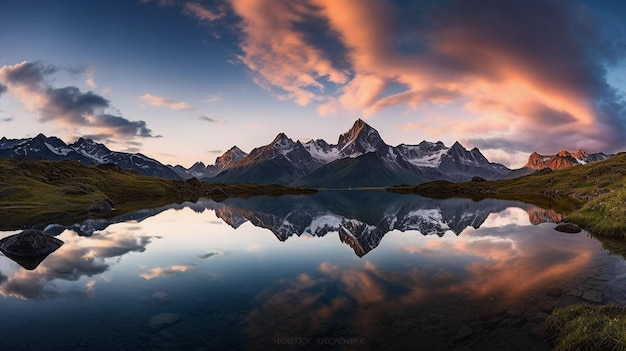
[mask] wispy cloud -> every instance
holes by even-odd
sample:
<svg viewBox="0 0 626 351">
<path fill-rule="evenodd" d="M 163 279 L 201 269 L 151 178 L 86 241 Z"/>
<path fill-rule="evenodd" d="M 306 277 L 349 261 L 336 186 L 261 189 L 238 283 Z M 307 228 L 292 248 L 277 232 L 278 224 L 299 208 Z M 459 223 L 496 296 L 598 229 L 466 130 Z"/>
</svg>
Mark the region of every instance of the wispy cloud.
<svg viewBox="0 0 626 351">
<path fill-rule="evenodd" d="M 225 6 L 219 6 L 214 10 L 208 8 L 197 2 L 189 2 L 184 5 L 183 13 L 195 17 L 201 21 L 205 21 L 210 22 L 218 20 L 224 18 L 226 15 Z"/>
<path fill-rule="evenodd" d="M 108 99 L 92 92 L 83 92 L 75 86 L 56 88 L 49 84 L 46 78 L 62 69 L 51 65 L 45 65 L 40 62 L 24 62 L 13 65 L 7 65 L 0 67 L 0 81 L 27 109 L 38 112 L 42 122 L 53 122 L 65 128 L 86 128 L 95 133 L 108 134 L 114 137 L 126 138 L 139 137 L 152 137 L 152 134 L 145 121 L 134 121 L 106 112 L 112 108 Z"/>
<path fill-rule="evenodd" d="M 175 110 L 190 110 L 194 108 L 187 104 L 187 103 L 171 99 L 164 97 L 157 96 L 147 93 L 140 97 L 141 100 L 150 104 L 151 105 L 161 107 L 166 107 Z"/>
<path fill-rule="evenodd" d="M 202 116 L 198 116 L 198 119 L 202 121 L 213 123 L 217 123 L 219 121 L 207 116 L 201 115 Z"/>
<path fill-rule="evenodd" d="M 9 122 L 13 121 L 13 118 L 11 117 L 7 117 L 5 118 L 0 118 L 0 122 Z"/>
<path fill-rule="evenodd" d="M 93 67 L 88 67 L 85 72 L 86 78 L 85 84 L 90 88 L 92 89 L 96 89 L 98 86 L 95 82 L 95 68 Z"/>
<path fill-rule="evenodd" d="M 216 102 L 221 100 L 221 96 L 219 95 L 212 95 L 207 98 L 201 101 L 204 103 L 209 103 Z"/>
</svg>

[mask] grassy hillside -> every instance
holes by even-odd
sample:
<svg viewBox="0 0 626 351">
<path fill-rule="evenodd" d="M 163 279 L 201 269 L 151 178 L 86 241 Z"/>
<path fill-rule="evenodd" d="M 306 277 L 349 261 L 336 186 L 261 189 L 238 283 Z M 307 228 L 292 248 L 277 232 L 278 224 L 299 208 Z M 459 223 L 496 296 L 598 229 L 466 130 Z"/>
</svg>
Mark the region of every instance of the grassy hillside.
<svg viewBox="0 0 626 351">
<path fill-rule="evenodd" d="M 621 236 L 626 236 L 626 167 L 626 153 L 621 153 L 607 160 L 555 171 L 546 170 L 530 175 L 513 179 L 506 179 L 495 181 L 484 181 L 477 179 L 473 181 L 460 183 L 440 182 L 434 182 L 413 186 L 390 187 L 388 190 L 401 193 L 413 193 L 428 196 L 508 197 L 540 196 L 552 198 L 568 197 L 581 203 L 568 213 L 567 220 L 576 223 L 594 233 L 602 235 Z"/>
<path fill-rule="evenodd" d="M 186 200 L 194 200 L 200 197 L 207 197 L 221 199 L 232 196 L 244 197 L 258 195 L 279 195 L 291 193 L 311 193 L 315 190 L 300 188 L 294 188 L 272 185 L 203 183 L 194 179 L 185 181 L 143 176 L 133 171 L 122 170 L 114 165 L 85 166 L 73 161 L 36 161 L 0 160 L 0 215 L 2 227 L 30 226 L 39 222 L 57 219 L 66 221 L 87 216 L 87 207 L 100 201 L 113 201 L 116 212 L 121 212 Z"/>
</svg>

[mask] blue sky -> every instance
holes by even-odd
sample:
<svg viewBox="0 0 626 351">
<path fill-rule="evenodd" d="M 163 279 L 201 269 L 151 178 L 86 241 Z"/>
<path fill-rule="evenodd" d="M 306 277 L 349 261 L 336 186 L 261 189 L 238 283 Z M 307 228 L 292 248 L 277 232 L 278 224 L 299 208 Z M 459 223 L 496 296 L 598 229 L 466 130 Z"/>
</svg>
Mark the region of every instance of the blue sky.
<svg viewBox="0 0 626 351">
<path fill-rule="evenodd" d="M 359 118 L 365 118 L 390 145 L 442 140 L 448 145 L 459 139 L 467 148 L 477 146 L 492 160 L 515 166 L 522 165 L 530 152 L 555 153 L 562 149 L 616 152 L 626 148 L 623 94 L 626 90 L 625 41 L 626 7 L 617 1 L 530 1 L 515 3 L 494 0 L 442 1 L 260 0 L 186 1 L 181 0 L 94 1 L 3 1 L 0 12 L 0 135 L 10 138 L 30 137 L 40 133 L 55 135 L 70 142 L 84 135 L 91 136 L 117 151 L 139 151 L 167 163 L 189 166 L 196 161 L 210 162 L 234 144 L 247 151 L 268 143 L 281 131 L 294 139 L 322 138 L 332 143 Z"/>
</svg>

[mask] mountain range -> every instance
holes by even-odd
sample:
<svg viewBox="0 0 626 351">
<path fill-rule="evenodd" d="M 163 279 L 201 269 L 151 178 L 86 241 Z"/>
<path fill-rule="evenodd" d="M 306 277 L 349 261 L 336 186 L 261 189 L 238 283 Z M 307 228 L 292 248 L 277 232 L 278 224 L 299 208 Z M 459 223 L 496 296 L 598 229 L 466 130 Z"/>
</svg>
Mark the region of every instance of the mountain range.
<svg viewBox="0 0 626 351">
<path fill-rule="evenodd" d="M 434 199 L 422 197 L 400 195 L 382 191 L 323 191 L 310 196 L 287 195 L 276 198 L 264 196 L 249 198 L 229 198 L 219 202 L 208 199 L 200 199 L 195 202 L 185 202 L 124 214 L 111 218 L 94 218 L 71 225 L 50 224 L 40 229 L 52 235 L 57 235 L 67 229 L 72 230 L 82 236 L 91 236 L 97 231 L 102 231 L 112 224 L 131 220 L 139 222 L 169 209 L 181 209 L 188 207 L 199 213 L 209 210 L 215 211 L 215 215 L 235 229 L 248 222 L 257 227 L 268 229 L 281 241 L 285 241 L 294 236 L 308 235 L 322 237 L 332 233 L 337 233 L 341 242 L 350 246 L 359 258 L 376 248 L 387 233 L 396 230 L 403 232 L 410 231 L 418 231 L 423 235 L 436 235 L 441 237 L 446 233 L 451 232 L 458 236 L 469 227 L 477 229 L 481 226 L 490 214 L 500 212 L 507 208 L 516 207 L 526 211 L 532 224 L 561 221 L 564 217 L 553 210 L 548 210 L 517 201 L 486 199 L 477 202 L 470 199 Z"/>
<path fill-rule="evenodd" d="M 281 132 L 270 144 L 253 149 L 250 154 L 238 153 L 236 157 L 231 158 L 232 162 L 228 167 L 224 167 L 216 174 L 210 174 L 214 169 L 207 169 L 207 175 L 203 180 L 232 183 L 237 182 L 270 183 L 327 188 L 347 188 L 404 184 L 415 184 L 435 180 L 463 181 L 478 176 L 488 179 L 500 179 L 511 171 L 503 165 L 489 162 L 476 147 L 469 151 L 457 142 L 451 147 L 447 147 L 441 142 L 433 143 L 425 141 L 415 145 L 402 144 L 394 147 L 385 143 L 378 132 L 359 118 L 350 130 L 340 135 L 336 144 L 331 144 L 322 139 L 312 140 L 305 143 L 293 140 Z"/>
<path fill-rule="evenodd" d="M 215 164 L 209 166 L 199 161 L 190 167 L 164 165 L 158 161 L 139 153 L 129 153 L 112 151 L 102 144 L 83 137 L 69 145 L 55 137 L 46 137 L 42 133 L 33 138 L 19 139 L 0 138 L 0 158 L 22 158 L 34 160 L 75 160 L 87 165 L 94 164 L 113 163 L 124 169 L 134 170 L 143 175 L 180 179 L 197 178 L 204 181 L 231 183 L 247 182 L 254 183 L 304 186 L 320 188 L 346 188 L 371 187 L 422 183 L 435 180 L 464 181 L 479 177 L 489 180 L 525 175 L 546 167 L 561 167 L 606 159 L 607 154 L 589 154 L 581 150 L 575 153 L 562 152 L 554 156 L 532 154 L 526 167 L 512 171 L 503 165 L 491 162 L 476 148 L 468 150 L 456 141 L 450 148 L 441 142 L 424 141 L 415 145 L 402 144 L 395 146 L 387 145 L 377 131 L 359 118 L 348 131 L 340 135 L 336 144 L 331 144 L 321 139 L 311 140 L 307 142 L 295 141 L 281 132 L 269 144 L 253 149 L 249 154 L 234 146 L 216 159 Z"/>
<path fill-rule="evenodd" d="M 612 156 L 602 153 L 589 153 L 583 150 L 579 150 L 574 152 L 561 151 L 553 155 L 541 155 L 536 152 L 532 153 L 524 167 L 512 171 L 506 178 L 513 178 L 534 173 L 534 172 L 545 169 L 557 170 L 604 160 Z"/>
<path fill-rule="evenodd" d="M 175 171 L 156 160 L 139 153 L 128 153 L 112 151 L 105 146 L 90 139 L 82 138 L 73 143 L 68 145 L 58 138 L 54 137 L 46 137 L 42 133 L 33 138 L 19 139 L 8 139 L 4 137 L 0 139 L 0 159 L 15 158 L 21 158 L 31 160 L 49 160 L 53 161 L 68 160 L 74 160 L 86 165 L 112 163 L 123 169 L 133 170 L 143 175 L 177 179 L 180 178 Z"/>
</svg>

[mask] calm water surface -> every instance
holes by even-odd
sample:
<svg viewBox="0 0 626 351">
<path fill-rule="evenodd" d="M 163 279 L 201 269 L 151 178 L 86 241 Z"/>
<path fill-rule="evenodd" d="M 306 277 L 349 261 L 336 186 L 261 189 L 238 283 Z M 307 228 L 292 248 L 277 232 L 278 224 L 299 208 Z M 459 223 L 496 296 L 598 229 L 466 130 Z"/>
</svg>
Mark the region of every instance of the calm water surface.
<svg viewBox="0 0 626 351">
<path fill-rule="evenodd" d="M 426 350 L 549 349 L 540 330 L 542 321 L 554 307 L 579 302 L 626 304 L 626 264 L 623 258 L 608 254 L 599 242 L 585 233 L 565 234 L 552 230 L 560 214 L 515 201 L 454 199 L 438 200 L 372 191 L 338 191 L 306 196 L 263 197 L 179 204 L 122 215 L 108 220 L 91 220 L 70 226 L 50 225 L 45 229 L 66 243 L 33 270 L 27 270 L 9 258 L 0 255 L 0 310 L 2 314 L 0 350 L 74 349 L 155 349 L 159 350 L 272 349 L 388 349 L 410 348 Z M 17 232 L 0 232 L 0 238 Z"/>
</svg>

